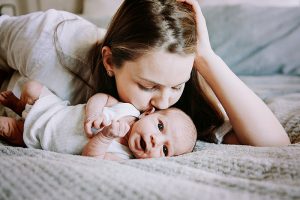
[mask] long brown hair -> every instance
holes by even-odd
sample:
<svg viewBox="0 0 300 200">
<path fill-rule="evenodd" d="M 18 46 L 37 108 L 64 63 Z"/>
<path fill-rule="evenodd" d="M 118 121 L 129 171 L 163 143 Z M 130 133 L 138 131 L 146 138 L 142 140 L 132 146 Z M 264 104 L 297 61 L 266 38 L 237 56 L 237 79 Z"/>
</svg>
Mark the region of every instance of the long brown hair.
<svg viewBox="0 0 300 200">
<path fill-rule="evenodd" d="M 115 67 L 121 67 L 125 61 L 133 61 L 148 52 L 153 50 L 164 49 L 171 53 L 183 55 L 192 54 L 196 52 L 196 24 L 193 13 L 188 5 L 177 2 L 174 0 L 124 0 L 124 1 L 114 16 L 103 40 L 96 44 L 92 56 L 91 70 L 94 89 L 94 93 L 99 92 L 107 93 L 118 99 L 118 95 L 114 77 L 108 76 L 103 65 L 101 49 L 105 46 L 111 47 L 112 55 L 112 62 Z M 180 99 L 174 106 L 186 112 L 193 120 L 197 128 L 198 132 L 220 125 L 223 121 L 223 116 L 216 103 L 205 92 L 206 83 L 199 85 L 199 76 L 194 68 L 192 71 L 191 78 L 187 83 Z"/>
</svg>

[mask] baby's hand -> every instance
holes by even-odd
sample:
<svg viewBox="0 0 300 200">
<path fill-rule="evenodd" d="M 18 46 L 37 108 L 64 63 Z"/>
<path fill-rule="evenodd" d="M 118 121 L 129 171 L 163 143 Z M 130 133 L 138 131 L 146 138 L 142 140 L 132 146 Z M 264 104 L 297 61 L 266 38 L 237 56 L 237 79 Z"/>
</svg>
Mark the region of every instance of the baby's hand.
<svg viewBox="0 0 300 200">
<path fill-rule="evenodd" d="M 99 115 L 95 114 L 91 116 L 87 116 L 85 121 L 84 124 L 84 129 L 87 136 L 88 137 L 90 138 L 91 137 L 98 132 L 104 127 L 110 125 L 110 121 L 107 120 L 105 116 L 101 114 L 102 115 Z"/>
<path fill-rule="evenodd" d="M 107 138 L 113 139 L 116 138 L 124 137 L 128 132 L 130 128 L 129 124 L 127 122 L 123 121 L 112 121 L 111 125 L 104 127 L 100 134 L 101 134 Z"/>
</svg>

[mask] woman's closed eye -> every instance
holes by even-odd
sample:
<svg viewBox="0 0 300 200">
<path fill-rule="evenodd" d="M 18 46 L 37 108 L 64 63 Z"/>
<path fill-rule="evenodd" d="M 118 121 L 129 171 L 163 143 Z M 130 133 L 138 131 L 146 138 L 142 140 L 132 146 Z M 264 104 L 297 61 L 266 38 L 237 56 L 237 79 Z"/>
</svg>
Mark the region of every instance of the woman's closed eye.
<svg viewBox="0 0 300 200">
<path fill-rule="evenodd" d="M 179 85 L 171 88 L 174 90 L 181 90 L 183 88 L 184 84 Z"/>
<path fill-rule="evenodd" d="M 151 86 L 147 87 L 149 86 L 144 86 L 140 84 L 138 84 L 138 86 L 141 90 L 148 91 L 154 91 L 158 88 L 155 86 Z"/>
</svg>

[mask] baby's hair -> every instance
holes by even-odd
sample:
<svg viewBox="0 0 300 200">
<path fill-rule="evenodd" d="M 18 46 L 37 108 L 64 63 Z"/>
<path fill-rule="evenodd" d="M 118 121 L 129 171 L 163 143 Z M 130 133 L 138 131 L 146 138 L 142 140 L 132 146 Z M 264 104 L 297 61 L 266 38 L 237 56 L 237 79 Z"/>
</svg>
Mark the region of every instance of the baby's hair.
<svg viewBox="0 0 300 200">
<path fill-rule="evenodd" d="M 186 137 L 185 138 L 189 143 L 193 144 L 189 150 L 189 152 L 192 152 L 196 144 L 197 136 L 197 130 L 195 124 L 194 125 L 193 121 L 186 113 L 179 109 L 174 107 L 167 109 L 175 111 L 180 114 L 183 118 L 181 122 L 179 122 L 183 124 L 181 132 L 182 131 Z"/>
</svg>

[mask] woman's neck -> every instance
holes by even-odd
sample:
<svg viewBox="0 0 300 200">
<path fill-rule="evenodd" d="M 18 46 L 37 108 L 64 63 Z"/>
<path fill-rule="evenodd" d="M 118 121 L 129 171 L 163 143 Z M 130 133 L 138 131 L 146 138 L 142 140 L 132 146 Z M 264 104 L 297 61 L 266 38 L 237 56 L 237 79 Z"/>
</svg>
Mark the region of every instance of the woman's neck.
<svg viewBox="0 0 300 200">
<path fill-rule="evenodd" d="M 137 120 L 137 118 L 132 116 L 127 116 L 125 117 L 121 118 L 123 119 L 119 119 L 126 122 L 129 124 L 130 128 L 126 135 L 124 137 L 120 138 L 116 138 L 115 140 L 121 144 L 127 146 L 128 148 L 128 141 L 131 130 L 131 129 L 133 125 Z"/>
</svg>

